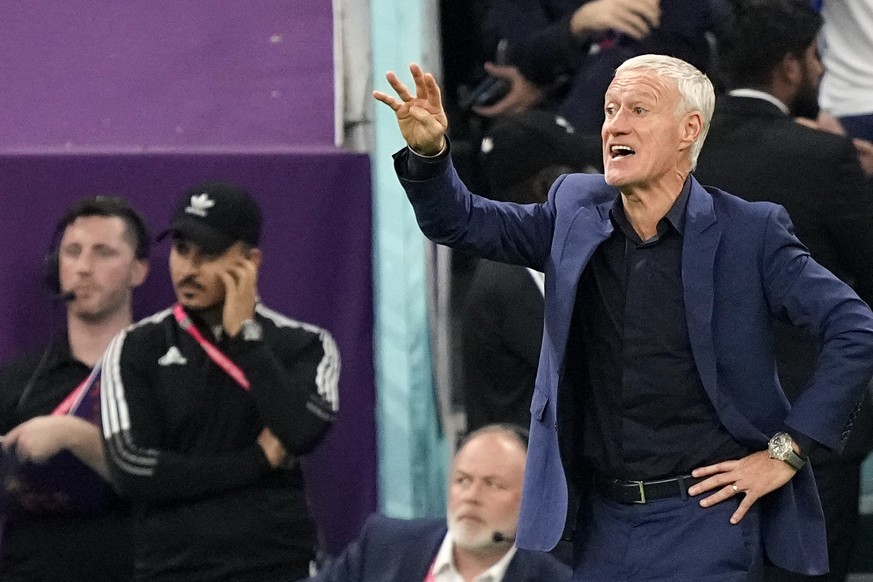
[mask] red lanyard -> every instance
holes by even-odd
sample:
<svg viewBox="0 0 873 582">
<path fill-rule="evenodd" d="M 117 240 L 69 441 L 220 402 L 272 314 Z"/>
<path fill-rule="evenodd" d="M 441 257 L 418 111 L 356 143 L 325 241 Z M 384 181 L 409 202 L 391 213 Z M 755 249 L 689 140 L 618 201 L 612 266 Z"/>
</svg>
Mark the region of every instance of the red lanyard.
<svg viewBox="0 0 873 582">
<path fill-rule="evenodd" d="M 71 410 L 77 406 L 93 383 L 91 382 L 100 369 L 99 361 L 92 371 L 69 395 L 52 411 L 51 415 L 64 415 L 69 414 Z"/>
<path fill-rule="evenodd" d="M 181 328 L 194 338 L 206 352 L 211 359 L 227 373 L 245 390 L 249 390 L 250 384 L 243 371 L 214 345 L 204 338 L 185 312 L 181 305 L 176 304 L 173 309 L 173 314 Z M 75 388 L 65 398 L 50 414 L 55 415 L 65 415 L 75 408 L 93 384 L 92 379 L 100 372 L 100 363 L 98 363 L 89 375 Z"/>
<path fill-rule="evenodd" d="M 238 383 L 243 389 L 248 391 L 250 388 L 250 384 L 243 371 L 213 344 L 206 339 L 199 331 L 185 312 L 182 306 L 177 303 L 173 308 L 173 314 L 179 326 L 197 341 L 211 359 Z"/>
<path fill-rule="evenodd" d="M 436 562 L 436 558 L 432 564 L 431 563 L 430 569 L 429 569 L 423 582 L 435 582 L 435 575 L 434 570 Z"/>
</svg>

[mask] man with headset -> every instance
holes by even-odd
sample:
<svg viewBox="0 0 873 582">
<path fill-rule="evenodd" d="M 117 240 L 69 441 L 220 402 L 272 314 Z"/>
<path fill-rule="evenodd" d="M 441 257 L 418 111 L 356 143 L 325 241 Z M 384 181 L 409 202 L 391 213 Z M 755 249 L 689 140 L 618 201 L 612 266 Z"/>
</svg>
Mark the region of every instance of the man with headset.
<svg viewBox="0 0 873 582">
<path fill-rule="evenodd" d="M 0 368 L 0 433 L 4 434 L 3 447 L 20 461 L 41 464 L 65 449 L 108 481 L 108 471 L 99 427 L 77 416 L 51 414 L 68 395 L 86 379 L 112 338 L 132 323 L 131 292 L 145 280 L 148 270 L 149 234 L 143 218 L 121 197 L 97 196 L 79 200 L 69 208 L 57 225 L 51 251 L 46 259 L 46 280 L 55 299 L 66 302 L 67 319 L 66 334 L 51 341 L 44 349 L 11 361 Z M 126 508 L 119 503 L 95 514 L 76 514 L 28 510 L 7 511 L 0 549 L 0 580 L 24 580 L 56 581 L 87 580 L 92 582 L 129 580 L 132 575 L 129 522 Z"/>
<path fill-rule="evenodd" d="M 527 455 L 528 431 L 518 425 L 498 423 L 483 426 L 465 436 L 455 453 L 450 472 L 447 495 L 446 518 L 398 519 L 375 514 L 367 520 L 358 539 L 348 546 L 343 553 L 325 566 L 310 582 L 445 582 L 463 580 L 483 582 L 562 582 L 570 580 L 570 569 L 548 553 L 517 549 L 514 543 L 522 491 L 522 482 Z"/>
</svg>

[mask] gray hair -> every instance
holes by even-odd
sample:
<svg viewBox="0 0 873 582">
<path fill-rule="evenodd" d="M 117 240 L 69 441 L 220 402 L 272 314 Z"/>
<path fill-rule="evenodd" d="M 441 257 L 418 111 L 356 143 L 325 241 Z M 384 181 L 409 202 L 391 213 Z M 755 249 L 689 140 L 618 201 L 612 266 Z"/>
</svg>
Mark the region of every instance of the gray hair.
<svg viewBox="0 0 873 582">
<path fill-rule="evenodd" d="M 696 166 L 697 160 L 710 126 L 715 104 L 715 95 L 713 86 L 709 78 L 694 66 L 682 60 L 664 55 L 646 54 L 630 58 L 621 64 L 616 70 L 616 75 L 622 72 L 633 71 L 652 71 L 662 78 L 673 80 L 682 99 L 676 115 L 680 116 L 693 111 L 699 112 L 702 118 L 703 126 L 699 135 L 689 150 L 689 154 L 692 171 Z"/>
</svg>

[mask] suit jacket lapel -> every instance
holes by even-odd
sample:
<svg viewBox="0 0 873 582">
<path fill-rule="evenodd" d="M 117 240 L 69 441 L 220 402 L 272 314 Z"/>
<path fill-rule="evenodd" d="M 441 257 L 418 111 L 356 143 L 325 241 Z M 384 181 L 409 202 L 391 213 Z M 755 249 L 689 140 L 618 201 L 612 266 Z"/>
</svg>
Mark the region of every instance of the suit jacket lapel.
<svg viewBox="0 0 873 582">
<path fill-rule="evenodd" d="M 527 582 L 534 577 L 530 576 L 524 560 L 520 558 L 518 549 L 510 562 L 504 575 L 502 580 L 509 581 Z"/>
<path fill-rule="evenodd" d="M 416 541 L 416 546 L 420 552 L 419 556 L 412 560 L 417 564 L 410 571 L 400 572 L 404 577 L 409 576 L 409 580 L 416 582 L 424 580 L 431 568 L 447 532 L 447 528 L 444 521 L 435 527 L 421 539 Z M 409 554 L 414 555 L 415 551 Z M 403 551 L 398 553 L 402 555 Z"/>
<path fill-rule="evenodd" d="M 609 218 L 609 211 L 615 201 L 610 201 L 596 205 L 592 211 L 584 207 L 580 207 L 568 225 L 564 238 L 559 250 L 557 275 L 558 279 L 557 288 L 561 290 L 557 297 L 557 312 L 569 331 L 569 322 L 576 299 L 575 290 L 582 272 L 597 246 L 613 232 L 613 226 Z"/>
<path fill-rule="evenodd" d="M 721 229 L 717 222 L 711 197 L 693 177 L 686 215 L 686 224 L 682 256 L 682 275 L 687 323 L 692 350 L 702 382 L 713 404 L 718 408 L 716 358 L 712 326 L 714 295 L 714 267 L 715 257 L 721 236 Z"/>
</svg>

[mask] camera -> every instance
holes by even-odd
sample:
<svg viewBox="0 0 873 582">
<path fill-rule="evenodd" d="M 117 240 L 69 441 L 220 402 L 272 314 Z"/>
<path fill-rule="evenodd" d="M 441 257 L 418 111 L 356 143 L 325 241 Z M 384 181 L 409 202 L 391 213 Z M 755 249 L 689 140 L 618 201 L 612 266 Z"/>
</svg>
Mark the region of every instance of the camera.
<svg viewBox="0 0 873 582">
<path fill-rule="evenodd" d="M 510 83 L 504 79 L 497 77 L 489 76 L 461 97 L 459 105 L 462 110 L 467 111 L 474 107 L 487 106 L 494 104 L 504 97 L 510 90 Z"/>
<path fill-rule="evenodd" d="M 468 111 L 472 108 L 492 105 L 507 95 L 511 88 L 511 84 L 506 80 L 489 74 L 473 88 L 465 92 L 460 96 L 459 105 L 462 111 Z M 499 65 L 508 65 L 508 43 L 506 39 L 502 39 L 497 43 L 494 62 Z"/>
</svg>

